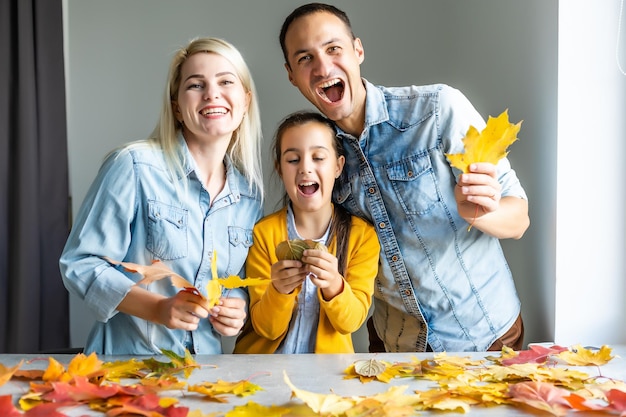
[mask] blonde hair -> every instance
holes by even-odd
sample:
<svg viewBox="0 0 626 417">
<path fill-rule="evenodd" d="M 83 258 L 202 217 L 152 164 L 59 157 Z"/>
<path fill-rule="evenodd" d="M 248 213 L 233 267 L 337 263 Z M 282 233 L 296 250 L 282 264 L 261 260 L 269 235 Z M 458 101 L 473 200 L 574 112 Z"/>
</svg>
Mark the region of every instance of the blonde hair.
<svg viewBox="0 0 626 417">
<path fill-rule="evenodd" d="M 182 128 L 182 124 L 175 118 L 171 100 L 177 100 L 181 79 L 181 68 L 188 58 L 198 53 L 215 53 L 227 59 L 233 66 L 246 91 L 251 97 L 249 106 L 240 125 L 234 132 L 227 150 L 228 155 L 233 164 L 243 175 L 247 179 L 250 193 L 258 193 L 262 199 L 264 195 L 260 152 L 262 135 L 260 114 L 255 85 L 248 67 L 239 51 L 231 44 L 223 39 L 215 38 L 195 38 L 188 45 L 177 50 L 172 59 L 170 66 L 159 119 L 150 139 L 156 142 L 162 149 L 173 179 L 184 174 L 182 158 L 178 151 L 178 135 Z"/>
</svg>

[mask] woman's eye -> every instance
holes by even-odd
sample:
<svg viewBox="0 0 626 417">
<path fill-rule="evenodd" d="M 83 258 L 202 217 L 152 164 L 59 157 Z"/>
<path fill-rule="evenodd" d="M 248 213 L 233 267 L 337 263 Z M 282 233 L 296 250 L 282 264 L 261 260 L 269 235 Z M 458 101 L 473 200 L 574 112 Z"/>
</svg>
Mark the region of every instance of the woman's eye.
<svg viewBox="0 0 626 417">
<path fill-rule="evenodd" d="M 187 89 L 201 89 L 203 86 L 201 84 L 196 83 L 188 85 Z"/>
</svg>

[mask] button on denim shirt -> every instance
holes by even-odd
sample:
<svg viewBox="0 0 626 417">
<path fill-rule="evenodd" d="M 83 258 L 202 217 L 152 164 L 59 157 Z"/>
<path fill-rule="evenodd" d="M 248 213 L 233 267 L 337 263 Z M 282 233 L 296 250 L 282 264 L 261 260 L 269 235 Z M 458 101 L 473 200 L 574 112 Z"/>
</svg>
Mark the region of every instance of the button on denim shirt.
<svg viewBox="0 0 626 417">
<path fill-rule="evenodd" d="M 184 159 L 184 176 L 173 183 L 167 170 L 165 160 L 161 151 L 145 142 L 136 143 L 115 152 L 105 160 L 82 205 L 61 257 L 60 266 L 65 286 L 73 294 L 82 299 L 98 319 L 88 338 L 84 351 L 105 354 L 153 355 L 164 349 L 183 354 L 186 347 L 197 354 L 213 354 L 222 352 L 220 335 L 214 330 L 208 319 L 201 319 L 196 331 L 176 330 L 116 311 L 117 306 L 142 276 L 111 265 L 102 258 L 148 265 L 154 260 L 160 260 L 206 295 L 206 285 L 212 279 L 211 266 L 213 251 L 217 254 L 217 276 L 239 275 L 245 277 L 243 267 L 252 239 L 252 227 L 262 214 L 262 202 L 239 171 L 226 158 L 227 178 L 226 185 L 210 206 L 210 197 L 196 175 L 194 162 L 183 139 L 179 138 L 180 152 Z M 180 291 L 166 278 L 148 285 L 146 289 L 169 297 Z M 234 288 L 227 296 L 247 299 L 247 292 Z"/>
<path fill-rule="evenodd" d="M 424 351 L 427 342 L 434 351 L 484 351 L 512 326 L 520 312 L 520 303 L 511 274 L 498 239 L 471 228 L 468 232 L 468 224 L 458 213 L 453 191 L 460 171 L 450 166 L 445 154 L 464 152 L 462 140 L 471 124 L 480 131 L 486 126 L 484 120 L 465 97 L 457 90 L 445 85 L 415 86 L 388 88 L 373 85 L 363 79 L 367 89 L 365 124 L 359 139 L 338 129 L 346 151 L 346 162 L 341 186 L 335 188 L 334 199 L 354 214 L 366 218 L 374 224 L 381 244 L 381 265 L 376 282 L 373 317 L 375 326 L 388 351 Z M 527 197 L 507 158 L 498 163 L 497 170 L 503 196 Z"/>
</svg>

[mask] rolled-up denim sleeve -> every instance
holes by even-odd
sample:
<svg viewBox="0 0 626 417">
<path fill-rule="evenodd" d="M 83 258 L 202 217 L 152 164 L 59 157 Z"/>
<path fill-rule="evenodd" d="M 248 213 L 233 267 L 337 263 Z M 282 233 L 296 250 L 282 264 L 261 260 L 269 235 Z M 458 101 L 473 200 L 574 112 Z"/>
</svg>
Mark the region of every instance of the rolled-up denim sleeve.
<svg viewBox="0 0 626 417">
<path fill-rule="evenodd" d="M 70 293 L 85 301 L 86 305 L 94 312 L 97 320 L 105 322 L 117 313 L 116 308 L 135 283 L 131 278 L 107 262 L 103 256 L 122 261 L 128 250 L 131 239 L 130 229 L 136 211 L 135 202 L 136 193 L 134 167 L 131 155 L 123 151 L 111 155 L 106 159 L 90 188 L 77 215 L 59 262 L 64 284 Z"/>
</svg>

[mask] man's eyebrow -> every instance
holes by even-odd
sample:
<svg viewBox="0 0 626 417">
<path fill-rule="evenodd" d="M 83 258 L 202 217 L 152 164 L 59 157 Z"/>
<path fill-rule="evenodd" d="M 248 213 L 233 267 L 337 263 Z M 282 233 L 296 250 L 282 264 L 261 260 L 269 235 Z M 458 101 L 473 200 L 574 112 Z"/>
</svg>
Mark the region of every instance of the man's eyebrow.
<svg viewBox="0 0 626 417">
<path fill-rule="evenodd" d="M 296 50 L 291 56 L 295 57 L 299 55 L 307 53 L 312 48 L 303 48 L 299 50 Z M 339 38 L 333 38 L 329 40 L 323 43 L 322 42 L 322 47 L 325 47 L 331 44 L 339 42 Z"/>
</svg>

